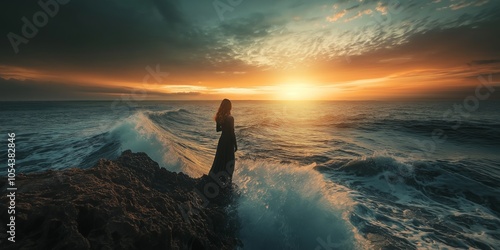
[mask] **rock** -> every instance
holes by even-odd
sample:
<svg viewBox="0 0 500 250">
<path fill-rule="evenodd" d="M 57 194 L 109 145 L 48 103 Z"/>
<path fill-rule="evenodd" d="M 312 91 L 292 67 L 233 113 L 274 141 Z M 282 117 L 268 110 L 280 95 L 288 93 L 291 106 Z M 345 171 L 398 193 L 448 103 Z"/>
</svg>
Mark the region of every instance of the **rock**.
<svg viewBox="0 0 500 250">
<path fill-rule="evenodd" d="M 5 236 L 7 220 L 10 216 L 8 212 L 7 182 L 5 177 L 0 180 L 0 249 L 183 249 L 234 249 L 242 245 L 236 236 L 238 225 L 234 211 L 228 211 L 226 204 L 233 202 L 232 188 L 220 189 L 220 196 L 210 199 L 203 197 L 203 185 L 211 181 L 207 175 L 197 180 L 182 173 L 174 173 L 162 168 L 144 153 L 133 153 L 127 149 L 118 159 L 113 161 L 102 159 L 93 167 L 88 169 L 70 169 L 59 171 L 48 171 L 41 173 L 19 174 L 16 179 L 16 232 L 15 243 L 8 241 Z"/>
</svg>

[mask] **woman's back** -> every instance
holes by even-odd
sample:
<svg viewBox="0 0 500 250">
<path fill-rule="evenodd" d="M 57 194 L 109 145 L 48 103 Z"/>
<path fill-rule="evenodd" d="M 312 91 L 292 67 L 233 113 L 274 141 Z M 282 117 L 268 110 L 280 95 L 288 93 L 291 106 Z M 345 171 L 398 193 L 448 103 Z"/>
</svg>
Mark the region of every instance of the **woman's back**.
<svg viewBox="0 0 500 250">
<path fill-rule="evenodd" d="M 234 118 L 230 115 L 229 115 L 225 117 L 222 122 L 217 122 L 216 126 L 218 127 L 216 129 L 218 133 L 219 132 L 222 131 L 222 134 L 230 134 L 234 132 Z"/>
</svg>

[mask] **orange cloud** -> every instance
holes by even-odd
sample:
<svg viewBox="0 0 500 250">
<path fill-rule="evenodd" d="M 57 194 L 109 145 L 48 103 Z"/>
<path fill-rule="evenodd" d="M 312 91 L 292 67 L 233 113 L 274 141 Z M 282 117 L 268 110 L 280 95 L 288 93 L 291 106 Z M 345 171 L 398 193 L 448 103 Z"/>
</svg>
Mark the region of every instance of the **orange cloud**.
<svg viewBox="0 0 500 250">
<path fill-rule="evenodd" d="M 368 15 L 374 12 L 370 9 L 367 9 L 363 11 L 359 11 L 358 14 L 345 20 L 345 22 L 349 22 L 358 18 L 362 17 L 364 15 Z"/>
<path fill-rule="evenodd" d="M 347 14 L 347 9 L 346 11 L 345 9 L 331 16 L 326 17 L 326 20 L 330 22 L 334 22 L 340 19 Z"/>
<path fill-rule="evenodd" d="M 387 6 L 382 4 L 380 1 L 377 5 L 376 10 L 382 14 L 382 15 L 386 15 L 388 11 L 388 10 Z"/>
</svg>

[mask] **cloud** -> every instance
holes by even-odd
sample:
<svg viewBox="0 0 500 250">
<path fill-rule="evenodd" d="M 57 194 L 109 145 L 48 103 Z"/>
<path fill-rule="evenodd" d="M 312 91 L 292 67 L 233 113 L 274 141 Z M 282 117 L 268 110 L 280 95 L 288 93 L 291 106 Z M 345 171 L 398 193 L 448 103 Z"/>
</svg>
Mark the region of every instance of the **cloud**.
<svg viewBox="0 0 500 250">
<path fill-rule="evenodd" d="M 385 5 L 380 2 L 378 3 L 377 4 L 376 10 L 382 14 L 382 15 L 386 15 L 388 10 L 387 5 Z"/>
<path fill-rule="evenodd" d="M 196 96 L 202 95 L 202 93 L 193 91 L 170 92 L 168 93 L 156 91 L 148 91 L 144 92 L 144 90 L 124 87 L 115 87 L 99 86 L 87 84 L 66 84 L 58 82 L 44 82 L 33 80 L 26 80 L 6 79 L 0 78 L 0 100 L 7 101 L 32 100 L 112 100 L 132 97 L 136 100 L 142 100 L 177 97 Z"/>
<path fill-rule="evenodd" d="M 344 10 L 349 11 L 359 8 L 361 6 L 358 4 L 356 5 L 354 5 Z"/>
<path fill-rule="evenodd" d="M 1 39 L 0 44 L 0 64 L 23 67 L 49 70 L 55 67 L 64 71 L 75 71 L 119 77 L 124 75 L 124 72 L 134 72 L 141 71 L 146 65 L 159 64 L 176 69 L 188 65 L 201 69 L 210 68 L 211 63 L 207 59 L 215 47 L 220 51 L 224 50 L 215 37 L 199 29 L 187 21 L 176 5 L 178 1 L 164 0 L 138 1 L 106 1 L 90 0 L 82 1 L 74 0 L 65 5 L 61 5 L 58 13 L 50 19 L 47 25 L 39 29 L 38 34 L 29 40 L 28 44 L 20 44 L 19 53 L 15 54 L 8 39 Z M 2 4 L 5 12 L 0 18 L 3 24 L 0 30 L 2 34 L 13 32 L 21 36 L 23 23 L 20 18 L 24 16 L 31 17 L 42 9 L 35 2 L 31 3 L 16 1 L 10 1 Z"/>
<path fill-rule="evenodd" d="M 447 13 L 439 13 L 435 11 L 435 7 L 425 2 L 400 3 L 399 5 L 385 5 L 377 1 L 364 1 L 358 6 L 352 6 L 351 2 L 342 1 L 336 4 L 343 10 L 330 14 L 324 15 L 322 24 L 321 19 L 302 18 L 291 23 L 277 23 L 270 26 L 271 28 L 264 33 L 259 31 L 260 22 L 269 22 L 269 17 L 256 23 L 255 36 L 248 36 L 243 40 L 231 40 L 229 47 L 233 48 L 232 57 L 240 60 L 245 64 L 265 68 L 289 69 L 293 67 L 322 63 L 318 61 L 342 58 L 346 56 L 355 56 L 388 46 L 392 47 L 407 43 L 412 35 L 435 30 L 448 29 L 464 25 L 480 24 L 484 20 L 492 19 L 495 15 L 495 8 L 476 9 L 469 12 L 444 11 Z M 266 15 L 274 18 L 284 15 L 277 12 Z M 364 11 L 353 12 L 354 7 L 364 9 Z M 350 22 L 365 16 L 362 21 Z M 325 8 L 324 12 L 330 12 L 333 8 Z M 288 13 L 292 19 L 294 13 Z"/>
<path fill-rule="evenodd" d="M 194 70 L 198 72 L 233 71 L 248 71 L 253 67 L 286 67 L 309 60 L 359 54 L 378 48 L 378 44 L 393 45 L 404 43 L 411 34 L 448 26 L 461 25 L 453 15 L 438 15 L 423 9 L 424 3 L 408 3 L 398 12 L 392 12 L 388 16 L 389 6 L 381 2 L 369 0 L 360 2 L 339 1 L 336 5 L 342 6 L 343 10 L 327 17 L 325 22 L 323 13 L 314 11 L 320 1 L 313 1 L 309 4 L 295 3 L 292 8 L 263 8 L 263 1 L 241 4 L 232 13 L 233 18 L 208 26 L 190 21 L 195 19 L 188 11 L 198 14 L 205 12 L 217 17 L 215 9 L 199 10 L 195 1 L 161 0 L 137 1 L 124 1 L 74 0 L 60 8 L 59 13 L 50 20 L 29 43 L 21 45 L 19 54 L 15 54 L 7 39 L 1 39 L 0 54 L 0 64 L 42 70 L 78 71 L 82 73 L 139 79 L 145 66 L 158 64 L 180 74 Z M 41 10 L 37 3 L 29 4 L 13 1 L 2 3 L 8 10 L 0 18 L 5 25 L 1 29 L 2 33 L 15 32 L 20 33 L 22 25 L 20 18 Z M 365 15 L 369 15 L 365 22 L 359 22 L 354 26 L 344 26 L 336 21 L 343 19 L 348 23 Z M 469 13 L 460 22 L 477 22 L 485 18 Z M 300 20 L 292 19 L 300 14 Z M 353 12 L 361 7 L 365 10 Z M 321 18 L 325 23 L 322 27 Z"/>
<path fill-rule="evenodd" d="M 452 4 L 448 7 L 452 10 L 457 10 L 471 6 L 481 6 L 486 4 L 490 1 L 488 0 L 467 0 L 469 1 L 464 0 L 460 0 L 459 2 Z"/>
<path fill-rule="evenodd" d="M 500 59 L 488 59 L 486 60 L 475 60 L 470 63 L 470 64 L 475 65 L 479 65 L 496 64 L 500 64 Z"/>
<path fill-rule="evenodd" d="M 476 86 L 478 75 L 493 75 L 496 82 L 500 81 L 499 75 L 500 69 L 500 48 L 496 45 L 500 42 L 498 21 L 488 21 L 479 24 L 469 25 L 444 30 L 436 29 L 411 35 L 406 43 L 395 46 L 385 46 L 381 43 L 379 49 L 357 55 L 350 56 L 350 60 L 333 60 L 315 72 L 334 71 L 323 81 L 336 82 L 347 82 L 356 81 L 360 79 L 379 79 L 387 77 L 397 86 L 427 86 L 431 88 L 436 85 L 441 85 L 451 89 L 460 86 Z"/>
<path fill-rule="evenodd" d="M 176 1 L 168 0 L 152 0 L 156 7 L 158 11 L 162 16 L 164 20 L 168 23 L 176 24 L 185 22 L 185 20 L 180 12 L 177 8 L 175 2 Z"/>
<path fill-rule="evenodd" d="M 473 2 L 471 1 L 460 1 L 460 2 L 453 4 L 449 6 L 450 8 L 450 9 L 454 10 L 458 10 L 469 6 L 473 4 Z"/>
<path fill-rule="evenodd" d="M 373 13 L 374 12 L 370 9 L 367 9 L 363 11 L 359 11 L 357 15 L 351 17 L 345 20 L 345 22 L 349 22 L 358 18 L 362 17 L 364 15 L 369 15 Z"/>
<path fill-rule="evenodd" d="M 326 17 L 326 20 L 330 22 L 334 22 L 340 19 L 347 14 L 348 11 L 345 9 L 331 16 Z"/>
<path fill-rule="evenodd" d="M 481 6 L 486 4 L 490 1 L 488 0 L 478 0 L 476 1 L 474 6 Z"/>
</svg>

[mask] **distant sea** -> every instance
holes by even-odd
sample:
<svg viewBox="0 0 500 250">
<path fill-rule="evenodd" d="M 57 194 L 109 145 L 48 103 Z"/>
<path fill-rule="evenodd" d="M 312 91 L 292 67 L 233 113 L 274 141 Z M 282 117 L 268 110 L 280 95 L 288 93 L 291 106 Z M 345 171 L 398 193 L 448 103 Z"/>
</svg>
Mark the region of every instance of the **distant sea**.
<svg viewBox="0 0 500 250">
<path fill-rule="evenodd" d="M 500 102 L 482 102 L 473 110 L 455 110 L 464 103 L 451 101 L 415 102 L 381 102 L 233 101 L 233 110 L 237 140 L 239 145 L 234 178 L 241 194 L 235 205 L 241 225 L 239 234 L 246 249 L 368 249 L 380 247 L 407 249 L 461 248 L 466 249 L 500 249 Z M 115 158 L 125 149 L 146 153 L 164 168 L 196 177 L 208 172 L 212 163 L 218 138 L 213 120 L 220 101 L 111 102 L 0 102 L 0 131 L 4 139 L 0 157 L 6 163 L 7 133 L 16 133 L 16 166 L 18 171 L 26 173 L 75 167 L 86 168 L 93 166 L 99 158 Z"/>
</svg>

